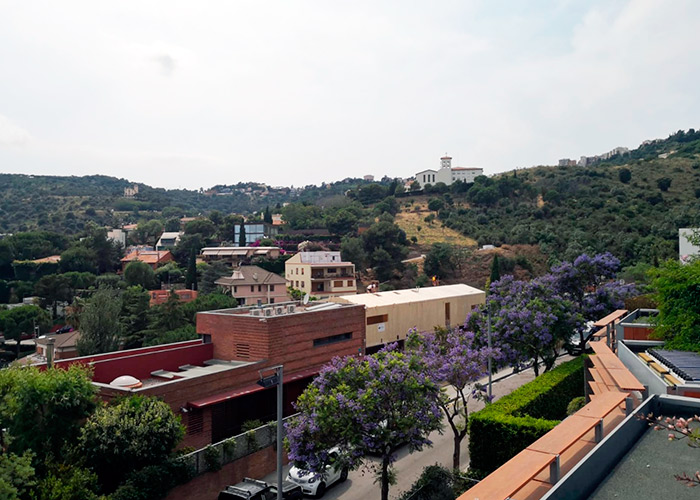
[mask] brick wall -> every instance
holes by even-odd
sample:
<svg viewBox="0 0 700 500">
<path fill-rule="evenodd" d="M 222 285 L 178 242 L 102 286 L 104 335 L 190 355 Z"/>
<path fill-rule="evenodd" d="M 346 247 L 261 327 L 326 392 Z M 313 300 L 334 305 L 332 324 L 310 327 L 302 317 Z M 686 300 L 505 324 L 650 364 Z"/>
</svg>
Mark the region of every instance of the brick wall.
<svg viewBox="0 0 700 500">
<path fill-rule="evenodd" d="M 221 470 L 200 475 L 189 482 L 172 490 L 165 500 L 215 499 L 220 491 L 228 485 L 233 485 L 241 481 L 246 477 L 259 479 L 276 470 L 276 452 L 274 447 L 270 446 L 255 453 L 223 466 Z M 288 461 L 285 453 L 283 462 L 287 465 Z"/>
</svg>

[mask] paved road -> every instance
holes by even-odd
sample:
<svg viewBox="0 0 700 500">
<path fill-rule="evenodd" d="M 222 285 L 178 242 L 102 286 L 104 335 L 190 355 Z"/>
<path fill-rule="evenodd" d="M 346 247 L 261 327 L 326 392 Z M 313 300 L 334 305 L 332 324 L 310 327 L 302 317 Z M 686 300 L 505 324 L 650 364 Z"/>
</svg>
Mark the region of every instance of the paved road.
<svg viewBox="0 0 700 500">
<path fill-rule="evenodd" d="M 435 432 L 430 435 L 433 446 L 422 451 L 409 454 L 406 447 L 398 452 L 398 458 L 394 465 L 397 471 L 397 484 L 390 487 L 390 498 L 396 498 L 404 491 L 408 489 L 419 477 L 424 467 L 435 463 L 452 468 L 453 436 L 451 429 L 446 423 L 443 434 Z M 350 472 L 347 482 L 330 487 L 324 496 L 324 500 L 340 499 L 345 500 L 372 500 L 381 498 L 378 485 L 374 483 L 374 477 L 371 472 L 357 470 Z M 530 369 L 511 375 L 511 370 L 507 369 L 495 375 L 494 379 L 501 379 L 493 385 L 493 396 L 497 399 L 534 379 L 534 372 Z M 462 469 L 467 469 L 469 460 L 468 453 L 468 437 L 462 442 L 460 458 Z M 471 401 L 469 411 L 477 411 L 483 407 L 483 403 L 478 401 Z M 276 481 L 275 472 L 265 477 L 266 481 Z M 558 362 L 562 362 L 571 358 L 564 356 Z M 284 478 L 287 474 L 288 467 L 284 471 Z M 484 384 L 487 379 L 481 380 Z"/>
</svg>

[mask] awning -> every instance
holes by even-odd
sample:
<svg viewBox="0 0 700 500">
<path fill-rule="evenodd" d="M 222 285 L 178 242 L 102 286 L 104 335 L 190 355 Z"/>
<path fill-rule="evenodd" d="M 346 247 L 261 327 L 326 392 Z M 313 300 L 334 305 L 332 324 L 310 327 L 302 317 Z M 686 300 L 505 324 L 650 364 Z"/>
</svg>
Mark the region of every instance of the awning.
<svg viewBox="0 0 700 500">
<path fill-rule="evenodd" d="M 260 391 L 266 389 L 256 384 L 252 384 L 243 387 L 197 400 L 188 402 L 188 407 L 198 408 L 202 408 L 216 404 Z M 291 382 L 319 374 L 320 367 L 316 367 L 296 372 L 290 375 L 284 374 L 283 376 L 285 385 Z"/>
</svg>

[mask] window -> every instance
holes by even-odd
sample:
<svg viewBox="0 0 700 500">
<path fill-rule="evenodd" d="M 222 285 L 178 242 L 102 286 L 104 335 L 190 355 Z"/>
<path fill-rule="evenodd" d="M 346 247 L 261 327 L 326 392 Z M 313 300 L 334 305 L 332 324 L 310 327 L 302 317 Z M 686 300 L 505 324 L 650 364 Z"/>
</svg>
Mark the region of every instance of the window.
<svg viewBox="0 0 700 500">
<path fill-rule="evenodd" d="M 237 286 L 234 285 L 233 288 L 233 293 L 236 294 L 237 292 Z"/>
<path fill-rule="evenodd" d="M 251 285 L 250 287 L 250 291 L 252 292 L 256 291 L 254 289 L 254 285 Z"/>
<path fill-rule="evenodd" d="M 316 347 L 331 344 L 348 340 L 352 339 L 352 332 L 346 333 L 324 337 L 313 340 L 313 346 Z"/>
<path fill-rule="evenodd" d="M 258 292 L 262 292 L 262 286 L 260 285 L 258 285 Z"/>
<path fill-rule="evenodd" d="M 334 281 L 333 284 L 334 287 L 343 287 L 343 283 L 345 283 L 341 280 L 337 281 Z"/>
<path fill-rule="evenodd" d="M 299 268 L 296 268 L 296 273 L 298 276 L 299 272 Z"/>
<path fill-rule="evenodd" d="M 444 304 L 445 314 L 445 323 L 448 324 L 450 323 L 450 303 L 448 302 Z"/>
<path fill-rule="evenodd" d="M 296 283 L 296 286 L 294 287 L 299 288 L 299 281 L 294 282 Z"/>
<path fill-rule="evenodd" d="M 347 286 L 349 287 L 353 287 L 354 285 L 354 280 L 348 280 L 347 282 Z"/>
<path fill-rule="evenodd" d="M 275 302 L 275 299 L 274 298 L 270 298 L 270 299 L 269 303 L 272 304 L 276 303 Z"/>
<path fill-rule="evenodd" d="M 304 268 L 301 268 L 301 274 L 304 275 Z"/>
<path fill-rule="evenodd" d="M 336 273 L 336 268 L 329 268 L 328 267 L 327 272 L 332 274 L 335 273 Z"/>
<path fill-rule="evenodd" d="M 303 289 L 305 287 L 305 283 L 303 280 L 301 283 L 301 288 Z"/>
<path fill-rule="evenodd" d="M 369 325 L 377 324 L 387 322 L 388 320 L 388 316 L 389 315 L 385 314 L 384 315 L 380 315 L 372 316 L 368 317 L 367 320 L 366 324 Z"/>
<path fill-rule="evenodd" d="M 275 285 L 269 285 L 268 287 L 270 292 L 273 292 L 275 289 Z"/>
</svg>

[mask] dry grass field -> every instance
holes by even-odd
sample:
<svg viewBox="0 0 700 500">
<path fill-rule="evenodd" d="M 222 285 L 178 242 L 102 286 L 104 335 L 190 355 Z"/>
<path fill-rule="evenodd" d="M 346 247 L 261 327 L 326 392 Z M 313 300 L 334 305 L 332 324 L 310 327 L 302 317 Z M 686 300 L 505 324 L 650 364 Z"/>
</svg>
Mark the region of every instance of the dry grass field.
<svg viewBox="0 0 700 500">
<path fill-rule="evenodd" d="M 415 198 L 413 203 L 410 207 L 402 206 L 401 211 L 396 216 L 395 221 L 405 232 L 409 239 L 414 236 L 417 238 L 417 244 L 421 246 L 429 246 L 437 242 L 442 242 L 460 246 L 471 247 L 475 247 L 478 243 L 474 240 L 462 235 L 458 232 L 448 228 L 442 227 L 441 223 L 436 217 L 437 214 L 427 208 L 427 200 L 420 198 Z M 430 223 L 423 220 L 431 214 L 435 216 L 435 220 Z"/>
</svg>

